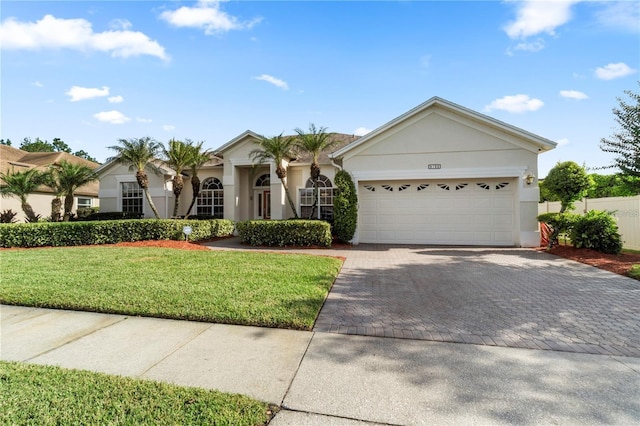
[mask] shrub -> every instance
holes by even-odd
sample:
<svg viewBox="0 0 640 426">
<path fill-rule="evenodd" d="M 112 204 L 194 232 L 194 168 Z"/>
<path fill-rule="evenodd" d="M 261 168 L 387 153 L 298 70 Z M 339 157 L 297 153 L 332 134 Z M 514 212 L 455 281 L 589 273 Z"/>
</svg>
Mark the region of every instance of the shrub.
<svg viewBox="0 0 640 426">
<path fill-rule="evenodd" d="M 17 221 L 14 216 L 17 216 L 17 212 L 13 212 L 11 209 L 7 209 L 0 212 L 0 223 L 14 223 Z"/>
<path fill-rule="evenodd" d="M 78 216 L 77 220 L 86 221 L 95 221 L 114 220 L 137 219 L 142 219 L 143 215 L 142 213 L 130 212 L 95 212 L 83 217 Z"/>
<path fill-rule="evenodd" d="M 341 170 L 336 173 L 334 180 L 338 192 L 334 198 L 334 209 L 333 234 L 337 240 L 346 243 L 350 242 L 354 236 L 357 224 L 357 200 L 356 189 L 350 174 L 344 170 Z"/>
<path fill-rule="evenodd" d="M 609 212 L 592 210 L 583 216 L 579 217 L 572 228 L 571 237 L 573 244 L 576 248 L 586 248 L 610 254 L 618 254 L 622 249 L 622 242 L 615 219 Z"/>
<path fill-rule="evenodd" d="M 330 226 L 327 222 L 316 220 L 253 220 L 236 223 L 236 228 L 242 242 L 255 246 L 316 246 L 329 247 L 332 240 Z"/>
<path fill-rule="evenodd" d="M 550 227 L 552 232 L 549 238 L 549 247 L 558 243 L 558 238 L 560 234 L 569 235 L 575 223 L 580 217 L 580 215 L 572 213 L 544 213 L 537 216 L 537 220 L 546 224 Z"/>
<path fill-rule="evenodd" d="M 160 240 L 166 239 L 175 240 L 184 240 L 183 227 L 188 225 L 192 228 L 192 232 L 189 236 L 189 241 L 198 241 L 218 237 L 231 235 L 234 229 L 233 224 L 230 220 L 193 221 L 189 220 L 151 219 L 137 220 L 100 221 L 88 222 L 58 222 L 8 225 L 0 223 L 0 247 L 21 247 L 66 246 L 104 244 L 112 244 L 127 241 Z"/>
<path fill-rule="evenodd" d="M 76 216 L 77 216 L 76 220 L 83 220 L 89 216 L 93 214 L 94 214 L 98 213 L 99 209 L 99 207 L 86 207 L 84 208 L 78 208 L 76 212 Z"/>
</svg>

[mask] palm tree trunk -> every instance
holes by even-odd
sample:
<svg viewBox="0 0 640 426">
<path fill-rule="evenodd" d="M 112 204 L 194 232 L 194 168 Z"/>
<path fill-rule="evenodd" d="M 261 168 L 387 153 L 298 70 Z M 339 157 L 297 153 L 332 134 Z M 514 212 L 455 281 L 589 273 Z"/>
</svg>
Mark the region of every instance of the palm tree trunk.
<svg viewBox="0 0 640 426">
<path fill-rule="evenodd" d="M 160 217 L 159 213 L 155 205 L 152 200 L 151 196 L 148 190 L 149 189 L 143 188 L 143 191 L 145 194 L 146 199 L 152 210 L 154 214 L 156 219 L 159 219 Z"/>
<path fill-rule="evenodd" d="M 24 199 L 25 200 L 21 200 L 21 207 L 23 211 L 24 212 L 28 222 L 37 222 L 38 218 L 34 212 L 33 209 L 28 202 Z"/>
<path fill-rule="evenodd" d="M 179 205 L 180 201 L 179 198 L 181 193 L 184 186 L 182 176 L 176 175 L 173 179 L 173 192 L 175 197 L 174 204 L 173 216 L 174 218 L 178 216 Z"/>
<path fill-rule="evenodd" d="M 280 178 L 285 193 L 290 206 L 293 212 L 295 220 L 296 219 L 300 218 L 299 217 L 296 210 L 295 205 L 293 201 L 289 192 L 287 184 L 286 184 L 284 179 Z"/>
<path fill-rule="evenodd" d="M 148 190 L 148 178 L 144 170 L 138 170 L 136 173 L 136 178 L 139 185 L 143 190 L 147 201 L 153 212 L 156 218 L 159 219 L 160 217 L 159 213 L 154 203 Z"/>
<path fill-rule="evenodd" d="M 64 222 L 68 222 L 70 220 L 70 216 L 73 205 L 73 198 L 74 200 L 73 194 L 68 194 L 65 196 L 64 203 L 64 213 L 63 220 Z"/>
<path fill-rule="evenodd" d="M 61 214 L 62 202 L 60 198 L 58 197 L 54 197 L 51 203 L 51 219 L 53 222 L 57 222 L 61 220 Z"/>
<path fill-rule="evenodd" d="M 185 219 L 187 219 L 193 207 L 194 206 L 200 191 L 200 180 L 197 176 L 193 175 L 191 179 L 192 191 L 193 194 L 191 203 L 190 204 L 185 215 Z"/>
<path fill-rule="evenodd" d="M 313 190 L 314 198 L 309 219 L 314 219 L 316 210 L 318 207 L 318 179 L 320 175 L 321 170 L 318 163 L 314 161 L 310 167 L 310 173 L 313 180 L 314 185 Z"/>
</svg>

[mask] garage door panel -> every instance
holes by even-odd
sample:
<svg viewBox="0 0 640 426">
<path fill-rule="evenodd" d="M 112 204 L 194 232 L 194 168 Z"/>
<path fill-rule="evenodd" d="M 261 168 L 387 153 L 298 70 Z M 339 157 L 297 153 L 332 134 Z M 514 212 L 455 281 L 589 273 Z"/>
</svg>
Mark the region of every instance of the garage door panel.
<svg viewBox="0 0 640 426">
<path fill-rule="evenodd" d="M 367 182 L 359 186 L 359 238 L 361 242 L 472 245 L 514 245 L 515 224 L 514 201 L 516 184 L 508 179 L 484 179 L 482 180 L 459 180 L 419 182 L 415 181 L 389 182 Z M 375 191 L 366 190 L 366 186 L 375 188 Z"/>
</svg>

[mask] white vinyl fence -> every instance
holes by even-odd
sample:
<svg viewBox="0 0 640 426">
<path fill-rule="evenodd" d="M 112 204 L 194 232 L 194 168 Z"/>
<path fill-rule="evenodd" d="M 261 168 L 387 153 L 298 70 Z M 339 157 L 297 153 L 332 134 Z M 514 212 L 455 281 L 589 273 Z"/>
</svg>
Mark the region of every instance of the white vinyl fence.
<svg viewBox="0 0 640 426">
<path fill-rule="evenodd" d="M 614 197 L 594 199 L 584 199 L 574 203 L 574 209 L 570 212 L 577 213 L 585 213 L 592 210 L 609 211 L 617 218 L 617 222 L 623 242 L 625 248 L 640 250 L 640 195 L 632 197 Z M 539 214 L 550 212 L 560 212 L 560 202 L 544 202 L 539 204 L 538 209 Z"/>
</svg>

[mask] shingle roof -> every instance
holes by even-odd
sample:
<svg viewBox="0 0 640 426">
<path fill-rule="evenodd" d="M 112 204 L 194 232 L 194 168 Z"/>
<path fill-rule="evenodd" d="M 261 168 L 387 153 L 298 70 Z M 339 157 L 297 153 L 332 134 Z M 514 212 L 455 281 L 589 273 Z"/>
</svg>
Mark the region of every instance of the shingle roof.
<svg viewBox="0 0 640 426">
<path fill-rule="evenodd" d="M 358 139 L 360 137 L 354 135 L 338 133 L 330 133 L 328 138 L 334 142 L 330 149 L 323 152 L 321 154 L 318 161 L 321 164 L 327 164 L 332 163 L 328 155 L 348 145 Z M 299 163 L 311 163 L 311 157 L 308 153 L 297 150 L 295 151 L 296 157 L 295 161 Z M 291 137 L 296 137 L 294 136 L 288 136 Z"/>
<path fill-rule="evenodd" d="M 93 169 L 97 168 L 99 164 L 71 154 L 63 152 L 29 152 L 5 145 L 0 145 L 0 171 L 6 173 L 12 170 L 18 171 L 22 170 L 37 169 L 43 172 L 47 170 L 49 166 L 65 160 L 71 163 L 85 165 Z M 76 194 L 98 197 L 99 183 L 96 181 L 79 188 Z M 38 192 L 49 193 L 53 193 L 50 187 L 42 186 L 38 188 Z"/>
</svg>

